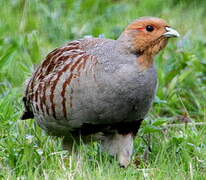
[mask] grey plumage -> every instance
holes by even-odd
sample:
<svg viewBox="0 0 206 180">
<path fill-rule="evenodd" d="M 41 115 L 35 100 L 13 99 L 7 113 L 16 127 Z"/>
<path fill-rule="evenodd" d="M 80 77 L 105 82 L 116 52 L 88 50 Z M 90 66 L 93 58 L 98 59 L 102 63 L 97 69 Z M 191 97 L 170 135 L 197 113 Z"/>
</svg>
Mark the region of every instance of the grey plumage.
<svg viewBox="0 0 206 180">
<path fill-rule="evenodd" d="M 153 58 L 160 50 L 164 48 L 171 33 L 167 32 L 165 28 L 170 29 L 165 21 L 157 18 L 144 18 L 136 21 L 129 25 L 119 38 L 115 40 L 99 38 L 87 38 L 71 42 L 64 46 L 56 49 L 50 53 L 35 72 L 27 85 L 24 100 L 26 110 L 22 119 L 34 117 L 42 128 L 52 135 L 64 136 L 64 147 L 71 149 L 73 139 L 83 136 L 94 135 L 102 132 L 101 138 L 104 149 L 113 155 L 117 155 L 121 165 L 126 166 L 129 164 L 132 153 L 134 137 L 142 121 L 148 112 L 155 95 L 157 80 L 157 74 L 153 62 Z M 147 25 L 153 26 L 156 28 L 154 32 L 147 31 Z M 173 30 L 171 37 L 174 37 L 174 31 L 177 37 L 177 32 Z M 163 35 L 167 33 L 167 37 Z"/>
</svg>

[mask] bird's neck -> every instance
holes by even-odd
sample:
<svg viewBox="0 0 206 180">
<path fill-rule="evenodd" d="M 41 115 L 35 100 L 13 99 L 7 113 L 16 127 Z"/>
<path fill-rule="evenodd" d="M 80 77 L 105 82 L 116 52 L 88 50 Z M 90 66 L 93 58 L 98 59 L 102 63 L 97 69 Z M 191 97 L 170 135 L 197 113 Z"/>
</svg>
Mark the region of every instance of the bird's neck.
<svg viewBox="0 0 206 180">
<path fill-rule="evenodd" d="M 154 63 L 154 57 L 151 55 L 145 53 L 141 55 L 142 56 L 137 57 L 136 62 L 137 60 L 137 63 L 142 70 L 144 70 L 148 69 L 152 67 Z"/>
<path fill-rule="evenodd" d="M 137 48 L 136 42 L 134 41 L 135 40 L 126 34 L 124 32 L 117 40 L 120 45 L 120 48 L 126 53 L 130 54 L 134 54 L 136 56 L 136 60 L 139 67 L 143 70 L 147 69 L 153 66 L 154 60 L 154 58 L 155 54 L 151 50 L 150 48 L 146 48 L 148 49 L 144 51 L 140 49 L 142 48 Z"/>
</svg>

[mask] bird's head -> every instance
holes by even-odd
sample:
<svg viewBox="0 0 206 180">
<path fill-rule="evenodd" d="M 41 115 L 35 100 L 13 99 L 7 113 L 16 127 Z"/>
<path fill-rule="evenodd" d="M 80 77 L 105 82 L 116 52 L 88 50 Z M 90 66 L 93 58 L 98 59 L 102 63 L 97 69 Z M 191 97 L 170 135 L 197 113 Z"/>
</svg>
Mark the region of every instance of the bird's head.
<svg viewBox="0 0 206 180">
<path fill-rule="evenodd" d="M 174 37 L 178 37 L 179 33 L 168 25 L 168 23 L 162 19 L 153 17 L 143 17 L 136 20 L 128 26 L 122 34 L 119 39 L 121 42 L 125 44 L 129 51 L 136 53 L 139 55 L 145 54 L 152 57 L 165 47 L 167 43 L 169 38 Z"/>
</svg>

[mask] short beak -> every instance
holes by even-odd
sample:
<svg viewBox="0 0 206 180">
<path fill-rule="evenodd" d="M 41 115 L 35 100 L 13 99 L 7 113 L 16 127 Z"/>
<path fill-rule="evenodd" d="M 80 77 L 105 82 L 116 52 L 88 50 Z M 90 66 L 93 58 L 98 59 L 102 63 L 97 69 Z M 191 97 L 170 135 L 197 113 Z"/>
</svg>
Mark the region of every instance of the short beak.
<svg viewBox="0 0 206 180">
<path fill-rule="evenodd" d="M 165 28 L 167 32 L 162 35 L 169 38 L 172 37 L 179 37 L 180 35 L 178 32 L 170 27 L 167 27 Z"/>
</svg>

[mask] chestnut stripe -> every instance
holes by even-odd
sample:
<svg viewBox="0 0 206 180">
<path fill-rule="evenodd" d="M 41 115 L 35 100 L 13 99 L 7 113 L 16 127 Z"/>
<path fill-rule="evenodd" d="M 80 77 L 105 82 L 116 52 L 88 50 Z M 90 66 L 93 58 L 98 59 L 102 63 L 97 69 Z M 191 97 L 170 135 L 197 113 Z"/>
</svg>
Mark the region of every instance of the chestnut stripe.
<svg viewBox="0 0 206 180">
<path fill-rule="evenodd" d="M 58 48 L 49 53 L 46 58 L 40 66 L 38 66 L 38 67 L 33 75 L 33 76 L 29 81 L 26 88 L 25 93 L 27 103 L 31 103 L 31 104 L 33 108 L 32 109 L 37 111 L 41 110 L 43 114 L 45 110 L 43 106 L 45 105 L 47 114 L 49 115 L 49 109 L 47 105 L 46 107 L 46 91 L 49 84 L 53 76 L 49 77 L 49 81 L 43 83 L 43 79 L 55 69 L 65 64 L 60 63 L 65 61 L 64 60 L 67 54 L 64 54 L 66 55 L 61 57 L 61 55 L 65 52 L 69 52 L 71 57 L 73 53 L 79 54 L 81 50 L 79 47 L 80 42 L 78 41 L 74 41 L 70 43 L 68 43 L 65 47 L 59 48 Z M 75 50 L 79 50 L 76 53 Z M 82 55 L 84 53 L 82 52 L 81 52 Z"/>
<path fill-rule="evenodd" d="M 81 63 L 77 68 L 78 73 L 79 72 L 83 65 L 83 63 Z"/>
<path fill-rule="evenodd" d="M 47 66 L 49 62 L 49 58 L 50 59 L 59 52 L 59 48 L 57 48 L 55 49 L 49 53 L 46 57 L 46 59 L 43 63 L 42 66 Z"/>
<path fill-rule="evenodd" d="M 73 76 L 72 72 L 71 74 L 68 79 L 67 79 L 63 85 L 63 89 L 61 93 L 62 98 L 63 98 L 62 102 L 63 112 L 65 119 L 67 117 L 66 106 L 66 99 L 65 95 L 66 89 L 67 84 L 70 84 L 71 80 Z"/>
<path fill-rule="evenodd" d="M 45 74 L 43 74 L 43 70 L 46 69 L 46 68 L 50 63 L 52 59 L 58 55 L 59 55 L 60 51 L 60 49 L 58 48 L 56 49 L 49 53 L 49 54 L 46 58 L 41 65 L 41 68 L 39 72 L 36 76 L 36 79 L 40 80 L 41 79 L 45 77 Z"/>
<path fill-rule="evenodd" d="M 28 86 L 28 90 L 29 96 L 28 94 L 29 99 L 28 97 L 29 101 L 31 100 L 31 102 L 33 102 L 34 92 L 34 84 L 35 78 L 40 69 L 40 65 L 35 72 L 33 76 L 33 77 L 30 82 L 31 82 Z M 29 91 L 30 88 L 30 93 Z"/>
<path fill-rule="evenodd" d="M 61 50 L 60 48 L 57 48 L 52 51 L 48 54 L 46 58 L 43 62 L 38 68 L 35 72 L 33 76 L 33 78 L 31 78 L 27 86 L 26 93 L 27 94 L 28 94 L 29 88 L 29 86 L 34 79 L 40 74 L 42 74 L 42 70 L 48 66 L 46 65 L 49 65 L 51 59 L 58 57 L 57 54 L 62 53 L 64 51 L 69 51 L 70 49 L 74 49 L 72 46 L 72 48 L 68 46 L 73 45 L 71 46 L 78 45 L 79 43 L 79 41 L 74 41 L 70 43 L 68 43 L 68 45 L 66 47 Z M 78 46 L 75 47 L 78 49 Z"/>
<path fill-rule="evenodd" d="M 25 93 L 26 99 L 27 104 L 28 103 L 30 99 L 30 95 L 27 93 L 29 93 L 30 85 L 32 81 L 33 78 L 31 78 L 28 83 L 26 89 Z"/>
<path fill-rule="evenodd" d="M 63 112 L 65 118 L 67 117 L 66 106 L 66 98 L 65 96 L 67 84 L 68 86 L 71 82 L 73 76 L 73 72 L 74 70 L 82 59 L 83 60 L 86 62 L 86 61 L 90 55 L 85 55 L 83 56 L 77 60 L 73 66 L 71 67 L 70 71 L 71 73 L 69 77 L 64 83 L 62 87 L 63 87 L 62 90 L 61 94 L 62 98 L 62 102 Z"/>
<path fill-rule="evenodd" d="M 51 88 L 50 98 L 52 113 L 54 118 L 56 119 L 55 105 L 54 100 L 54 92 L 57 84 L 60 78 L 63 74 L 71 65 L 73 62 L 72 60 L 70 63 L 65 66 L 64 67 L 61 71 L 58 72 L 57 77 L 53 82 L 53 84 Z M 66 61 L 69 57 L 69 59 L 72 59 L 80 55 L 83 55 L 81 54 L 76 54 L 71 56 L 65 57 L 64 57 Z"/>
<path fill-rule="evenodd" d="M 39 85 L 34 93 L 35 95 L 34 96 L 34 100 L 36 103 L 35 102 L 36 107 L 35 105 L 37 112 L 39 112 L 38 101 L 38 97 L 39 93 L 40 93 L 38 89 L 39 89 L 40 83 L 39 84 Z"/>
<path fill-rule="evenodd" d="M 69 49 L 67 45 L 66 47 L 58 48 L 50 53 L 49 54 L 46 58 L 47 59 L 43 62 L 42 66 L 43 68 L 47 68 L 47 67 L 51 62 L 51 61 L 56 59 L 56 57 L 57 57 L 65 51 L 69 51 L 70 50 L 70 46 Z M 77 46 L 76 48 L 78 48 Z"/>
<path fill-rule="evenodd" d="M 77 56 L 86 53 L 82 51 L 78 52 L 73 52 L 69 51 L 66 55 L 62 55 L 58 57 L 55 63 L 55 65 L 53 69 L 54 70 L 59 68 L 59 67 L 64 65 L 64 62 L 68 60 L 68 61 L 73 58 Z"/>
<path fill-rule="evenodd" d="M 38 86 L 35 92 L 34 99 L 34 100 L 37 104 L 38 100 L 38 96 L 40 92 L 39 88 L 41 84 L 41 82 L 39 82 Z"/>
<path fill-rule="evenodd" d="M 88 59 L 84 59 L 83 64 L 82 70 L 83 69 L 85 69 L 86 61 Z"/>
<path fill-rule="evenodd" d="M 44 116 L 45 114 L 43 106 L 45 104 L 46 106 L 46 87 L 47 83 L 45 82 L 44 81 L 44 85 L 42 89 L 43 95 L 40 102 L 40 106 L 43 114 Z M 48 112 L 48 114 L 49 114 L 49 113 Z"/>
<path fill-rule="evenodd" d="M 42 104 L 40 104 L 43 114 L 44 114 L 43 104 L 44 105 L 46 106 L 46 111 L 48 116 L 49 114 L 49 110 L 46 104 L 46 94 L 47 84 L 45 83 L 44 82 L 43 95 L 42 99 L 40 103 Z M 61 60 L 63 62 L 67 60 L 69 60 L 67 59 L 71 57 L 75 57 L 79 54 L 76 54 L 72 56 L 71 55 L 65 56 L 60 56 L 62 57 L 58 59 Z M 52 79 L 54 76 L 51 76 L 48 81 L 50 83 Z M 53 107 L 52 109 L 54 109 Z M 52 94 L 51 95 L 52 97 Z"/>
<path fill-rule="evenodd" d="M 41 81 L 39 84 L 39 91 L 38 96 L 39 98 L 38 97 L 36 104 L 37 102 L 38 104 L 38 100 L 39 99 L 39 103 L 40 101 L 39 105 L 40 103 L 40 109 L 42 112 L 43 113 L 44 112 L 43 107 L 43 105 L 41 97 L 42 91 L 42 87 L 43 83 Z"/>
<path fill-rule="evenodd" d="M 73 94 L 73 90 L 74 92 L 73 88 L 71 88 L 70 97 L 70 107 L 72 110 L 73 104 L 72 105 Z"/>
<path fill-rule="evenodd" d="M 45 61 L 42 63 L 41 68 L 39 73 L 37 74 L 36 79 L 41 79 L 43 78 L 51 72 L 54 68 L 56 64 L 56 60 L 57 62 L 59 55 L 60 57 L 62 53 L 63 55 L 63 52 L 69 51 L 68 52 L 71 50 L 78 49 L 80 48 L 77 46 L 68 46 L 70 45 L 63 47 L 62 48 L 58 48 L 51 53 L 47 56 Z M 44 68 L 45 70 L 43 73 Z"/>
<path fill-rule="evenodd" d="M 57 61 L 58 61 L 58 58 L 56 58 L 60 56 L 60 54 L 62 54 L 64 52 L 69 51 L 73 49 L 78 49 L 78 46 L 69 46 L 65 48 L 58 54 L 56 55 L 58 56 L 53 57 L 50 62 L 50 63 L 46 69 L 45 74 L 44 76 L 50 74 L 48 73 L 52 72 L 55 66 Z"/>
</svg>

